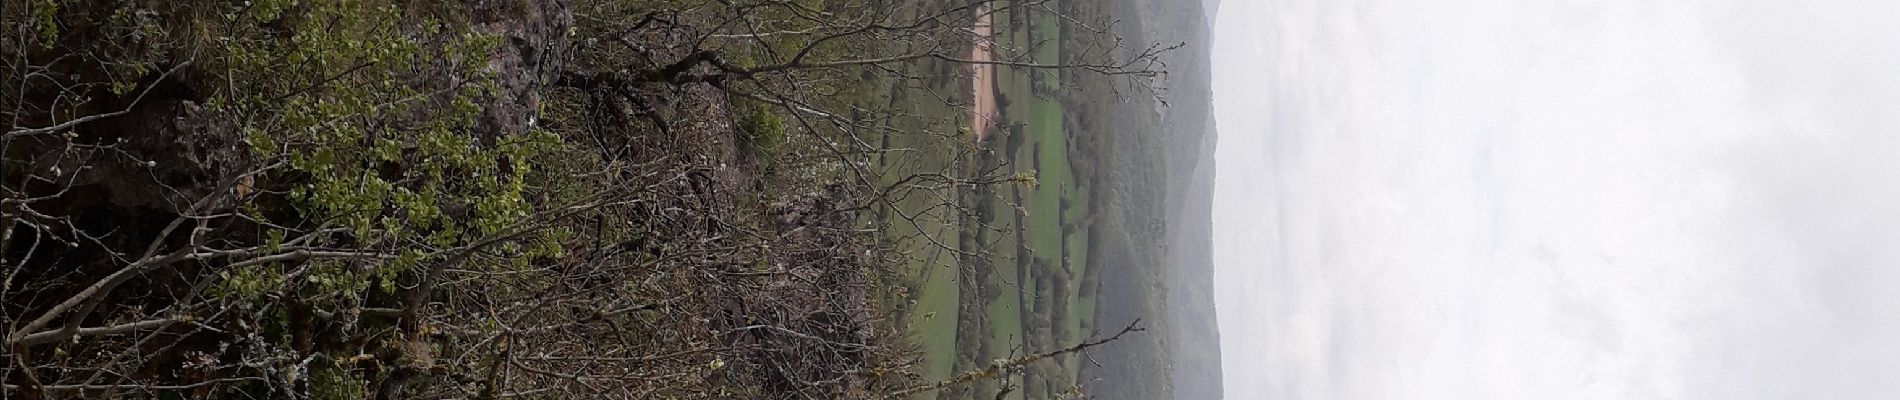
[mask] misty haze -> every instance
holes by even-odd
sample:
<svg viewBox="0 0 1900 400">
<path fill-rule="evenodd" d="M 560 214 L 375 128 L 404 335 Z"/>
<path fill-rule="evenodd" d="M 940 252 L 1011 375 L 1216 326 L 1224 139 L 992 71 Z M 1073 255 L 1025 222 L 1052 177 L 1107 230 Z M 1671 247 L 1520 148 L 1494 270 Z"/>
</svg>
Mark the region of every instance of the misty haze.
<svg viewBox="0 0 1900 400">
<path fill-rule="evenodd" d="M 1900 392 L 1900 252 L 1900 161 L 1900 60 L 1900 6 L 1885 1 L 1226 1 L 1218 9 L 1212 58 L 1218 138 L 1213 247 L 1225 399 L 1874 399 L 1900 397 Z"/>
</svg>

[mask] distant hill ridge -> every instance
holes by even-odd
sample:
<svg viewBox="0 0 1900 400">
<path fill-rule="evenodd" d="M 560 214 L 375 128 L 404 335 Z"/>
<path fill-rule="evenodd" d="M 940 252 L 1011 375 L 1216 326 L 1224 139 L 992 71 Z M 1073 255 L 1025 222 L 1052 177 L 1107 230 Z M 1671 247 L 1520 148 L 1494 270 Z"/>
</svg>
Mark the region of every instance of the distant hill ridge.
<svg viewBox="0 0 1900 400">
<path fill-rule="evenodd" d="M 1159 270 L 1109 268 L 1125 274 L 1156 273 L 1153 284 L 1159 286 L 1152 315 L 1140 315 L 1156 336 L 1171 386 L 1161 391 L 1173 399 L 1196 400 L 1221 399 L 1222 393 L 1218 329 L 1215 317 L 1212 288 L 1211 228 L 1215 137 L 1211 100 L 1211 21 L 1220 1 L 1180 2 L 1161 0 L 1116 0 L 1113 13 L 1122 20 L 1116 32 L 1137 43 L 1186 44 L 1163 58 L 1169 70 L 1161 84 L 1166 107 L 1130 107 L 1131 121 L 1161 140 L 1159 183 L 1163 232 L 1128 231 L 1128 235 L 1159 240 Z M 1149 366 L 1129 363 L 1122 365 L 1109 364 L 1087 374 L 1100 382 L 1088 393 L 1102 399 L 1154 399 L 1157 392 L 1123 386 L 1159 372 Z M 1138 305 L 1105 303 L 1100 307 L 1104 324 L 1115 324 L 1117 313 L 1127 314 Z M 1126 297 L 1115 294 L 1144 290 L 1107 286 L 1103 288 L 1105 302 Z M 1104 355 L 1106 360 L 1148 360 L 1142 355 Z M 1141 352 L 1142 346 L 1127 345 L 1106 351 Z"/>
</svg>

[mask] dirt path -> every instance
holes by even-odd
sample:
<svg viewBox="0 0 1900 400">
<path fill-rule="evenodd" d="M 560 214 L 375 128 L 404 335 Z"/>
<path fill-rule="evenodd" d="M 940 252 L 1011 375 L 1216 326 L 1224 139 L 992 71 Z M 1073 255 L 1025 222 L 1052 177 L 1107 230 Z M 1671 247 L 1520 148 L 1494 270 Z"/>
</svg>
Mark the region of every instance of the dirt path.
<svg viewBox="0 0 1900 400">
<path fill-rule="evenodd" d="M 972 28 L 975 39 L 971 51 L 970 59 L 979 62 L 971 65 L 971 122 L 975 141 L 979 143 L 984 141 L 996 125 L 997 109 L 994 86 L 995 66 L 990 64 L 982 64 L 994 58 L 993 26 L 991 22 L 991 13 L 987 6 L 979 6 L 976 11 L 979 15 Z"/>
</svg>

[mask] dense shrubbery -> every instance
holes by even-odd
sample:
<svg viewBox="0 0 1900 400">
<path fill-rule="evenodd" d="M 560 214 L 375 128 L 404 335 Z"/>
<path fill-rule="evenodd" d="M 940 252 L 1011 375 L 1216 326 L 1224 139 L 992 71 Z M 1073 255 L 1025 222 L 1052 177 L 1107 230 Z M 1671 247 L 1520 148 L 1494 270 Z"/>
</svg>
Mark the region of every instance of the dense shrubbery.
<svg viewBox="0 0 1900 400">
<path fill-rule="evenodd" d="M 386 396 L 402 393 L 409 379 L 444 367 L 421 362 L 446 346 L 429 289 L 515 291 L 528 287 L 453 284 L 438 275 L 451 267 L 477 273 L 525 272 L 563 254 L 569 231 L 540 224 L 562 212 L 545 183 L 563 182 L 537 162 L 562 149 L 561 138 L 545 131 L 494 125 L 496 98 L 533 95 L 498 88 L 491 56 L 519 51 L 498 46 L 505 31 L 470 22 L 478 14 L 512 12 L 443 5 L 363 1 L 90 1 L 46 0 L 7 10 L 5 30 L 34 32 L 34 40 L 0 44 L 8 62 L 4 85 L 25 89 L 4 100 L 11 124 L 5 139 L 7 299 L 8 341 L 18 361 L 5 367 L 8 392 L 87 396 L 175 391 L 193 397 L 229 395 L 270 397 L 373 392 Z M 47 249 L 42 242 L 61 242 L 69 251 Z"/>
<path fill-rule="evenodd" d="M 369 0 L 21 0 L 0 10 L 0 119 L 0 270 L 8 361 L 0 370 L 7 394 L 27 397 L 338 398 L 534 397 L 701 398 L 870 397 L 920 388 L 903 371 L 909 358 L 870 300 L 888 249 L 868 245 L 855 211 L 895 200 L 871 193 L 893 181 L 961 188 L 1016 181 L 1007 176 L 956 176 L 928 170 L 897 181 L 867 166 L 880 153 L 859 135 L 885 134 L 898 110 L 872 108 L 858 80 L 963 50 L 962 7 L 900 22 L 885 2 L 711 2 L 628 0 L 387 1 Z"/>
</svg>

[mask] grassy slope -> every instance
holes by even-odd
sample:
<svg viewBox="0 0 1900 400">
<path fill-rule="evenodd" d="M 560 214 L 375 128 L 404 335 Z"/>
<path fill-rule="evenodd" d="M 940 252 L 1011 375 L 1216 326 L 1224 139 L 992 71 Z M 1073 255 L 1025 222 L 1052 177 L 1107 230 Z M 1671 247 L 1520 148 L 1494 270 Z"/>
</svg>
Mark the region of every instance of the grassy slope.
<svg viewBox="0 0 1900 400">
<path fill-rule="evenodd" d="M 1087 266 L 1085 252 L 1088 245 L 1085 230 L 1064 228 L 1073 221 L 1078 222 L 1088 219 L 1087 192 L 1079 183 L 1071 164 L 1079 161 L 1069 151 L 1075 146 L 1066 123 L 1063 103 L 1059 98 L 1064 83 L 1060 74 L 1044 70 L 1010 69 L 999 77 L 1000 93 L 1011 100 L 1006 113 L 1011 124 L 1019 124 L 1020 146 L 1013 153 L 1018 165 L 1035 170 L 1038 183 L 1034 188 L 1017 188 L 1024 214 L 1023 244 L 1028 252 L 1016 265 L 1017 302 L 994 308 L 993 318 L 1021 321 L 1013 326 L 997 325 L 996 332 L 1016 335 L 1011 344 L 1027 343 L 1032 350 L 1041 351 L 1074 343 L 1087 330 L 1082 321 L 1094 312 L 1081 296 L 1080 278 Z M 1000 31 L 1007 33 L 1007 48 L 1030 52 L 1036 63 L 1053 64 L 1061 62 L 1060 29 L 1058 18 L 1050 12 L 1016 9 L 1027 13 L 1006 18 L 1015 23 Z M 1047 398 L 1077 381 L 1080 359 L 1073 358 L 1059 364 L 1053 362 L 1033 367 L 1020 379 L 1025 388 L 1011 397 Z"/>
<path fill-rule="evenodd" d="M 898 193 L 897 209 L 880 209 L 880 218 L 887 226 L 886 237 L 899 241 L 896 245 L 905 250 L 904 275 L 911 277 L 906 284 L 907 296 L 894 300 L 900 304 L 910 301 L 902 317 L 912 338 L 925 356 L 918 374 L 928 380 L 942 380 L 953 373 L 957 346 L 958 283 L 963 271 L 955 251 L 961 247 L 954 213 L 947 209 L 933 206 L 958 195 L 951 190 L 919 191 Z M 963 137 L 931 133 L 957 132 L 962 111 L 944 103 L 945 96 L 956 96 L 954 90 L 934 84 L 881 80 L 867 83 L 875 86 L 880 98 L 868 99 L 867 103 L 915 114 L 879 122 L 891 128 L 878 135 L 887 154 L 877 159 L 880 169 L 894 172 L 887 175 L 884 184 L 890 184 L 910 173 L 938 171 L 953 167 L 957 161 L 959 149 L 965 146 Z M 924 74 L 937 67 L 927 64 L 911 65 L 916 74 Z"/>
<path fill-rule="evenodd" d="M 1080 117 L 1064 114 L 1068 104 L 1111 102 L 1108 96 L 1077 96 L 1066 92 L 1066 74 L 1015 68 L 998 68 L 996 91 L 1010 101 L 1000 110 L 1006 126 L 1015 126 L 1012 132 L 992 137 L 990 156 L 971 157 L 976 166 L 1007 162 L 1006 171 L 1035 171 L 1038 183 L 1035 187 L 996 187 L 993 192 L 965 193 L 973 204 L 985 203 L 986 219 L 926 228 L 939 237 L 955 238 L 958 228 L 966 229 L 962 248 L 985 251 L 991 259 L 980 268 L 971 260 L 959 260 L 929 243 L 910 243 L 913 250 L 936 255 L 913 257 L 915 303 L 906 319 L 925 354 L 924 378 L 933 379 L 995 359 L 1072 344 L 1094 331 L 1096 296 L 1083 281 L 1095 264 L 1089 255 L 1094 204 L 1126 205 L 1131 202 L 1101 203 L 1078 171 L 1095 162 L 1074 151 L 1085 145 L 1081 136 L 1110 134 L 1105 130 L 1083 132 Z M 1008 15 L 1012 8 L 997 15 L 998 47 L 1032 52 L 1036 63 L 1059 63 L 1063 58 L 1059 20 L 1054 14 L 1031 10 L 1019 18 Z M 1032 367 L 1028 375 L 1012 377 L 1013 384 L 1029 384 L 1004 398 L 1049 398 L 1079 381 L 1083 360 L 1076 357 Z M 928 106 L 932 100 L 904 99 L 915 91 L 892 89 L 892 107 Z M 944 148 L 945 144 L 913 137 L 894 137 L 892 147 Z M 939 168 L 957 161 L 948 156 L 935 159 L 908 159 L 917 170 Z M 994 398 L 995 384 L 954 394 L 953 398 Z M 919 229 L 896 217 L 887 218 L 896 234 L 917 233 Z M 966 313 L 958 319 L 960 306 L 981 309 L 979 320 Z M 959 330 L 962 336 L 983 335 L 982 343 L 959 341 Z M 985 280 L 964 275 L 988 269 Z M 1087 104 L 1100 110 L 1106 104 Z M 1105 118 L 1108 112 L 1091 116 Z M 1109 224 L 1116 229 L 1127 224 Z"/>
<path fill-rule="evenodd" d="M 982 359 L 1009 358 L 1023 352 L 1026 338 L 1023 308 L 1033 300 L 1023 295 L 1034 291 L 1034 281 L 1028 278 L 1026 267 L 1033 267 L 1033 255 L 1027 255 L 1021 245 L 1033 248 L 1034 244 L 1023 239 L 1034 235 L 1025 231 L 1034 230 L 1039 223 L 1023 187 L 1010 187 L 1011 200 L 1017 202 L 1009 211 L 1008 218 L 1012 224 L 1021 219 L 1022 230 L 1011 229 L 1013 254 L 1009 262 L 997 262 L 998 268 L 989 283 L 1003 295 L 988 304 L 991 346 Z M 1016 127 L 1009 130 L 1009 159 L 1019 171 L 1034 168 L 1034 159 L 1028 154 L 1039 146 L 1034 142 L 1036 125 L 1018 125 L 1032 114 L 1030 98 L 1028 76 L 1013 68 L 997 68 L 996 93 L 1010 101 L 1000 109 L 1005 126 Z M 1028 28 L 1021 25 L 1013 7 L 1003 7 L 995 19 L 999 58 L 1003 57 L 1028 40 Z M 1005 397 L 1011 399 L 1022 399 L 1022 390 Z M 978 393 L 979 398 L 994 398 L 991 393 Z M 1023 206 L 1023 214 L 1018 214 L 1014 206 Z"/>
<path fill-rule="evenodd" d="M 1064 263 L 1079 261 L 1074 257 L 1065 257 L 1066 252 L 1078 252 L 1087 245 L 1085 235 L 1064 228 L 1066 221 L 1087 218 L 1086 203 L 1072 202 L 1074 198 L 1087 195 L 1079 185 L 1072 167 L 1070 131 L 1066 130 L 1063 104 L 1057 99 L 1062 87 L 1061 76 L 1050 71 L 1025 71 L 1025 75 L 1034 74 L 1029 83 L 1031 95 L 1026 133 L 1032 142 L 1030 160 L 1036 169 L 1039 184 L 1027 204 L 1032 222 L 1028 240 L 1035 252 L 1034 275 L 1041 275 L 1036 281 L 1050 285 L 1065 285 L 1064 290 L 1042 287 L 1033 289 L 1036 319 L 1056 319 L 1055 307 L 1065 308 L 1060 320 L 1040 321 L 1041 328 L 1025 334 L 1039 339 L 1037 350 L 1046 350 L 1074 342 L 1073 333 L 1082 331 L 1079 316 L 1093 313 L 1088 309 L 1075 309 L 1078 299 L 1074 298 L 1076 279 L 1072 279 L 1066 271 L 1087 266 Z M 1055 15 L 1044 11 L 1031 15 L 1030 43 L 1034 43 L 1035 61 L 1044 64 L 1060 63 L 1060 26 Z M 1076 368 L 1061 368 L 1057 370 L 1045 369 L 1039 371 L 1066 375 L 1062 377 L 1041 377 L 1058 383 L 1074 381 Z M 1063 329 L 1054 329 L 1056 324 L 1064 325 Z"/>
</svg>

